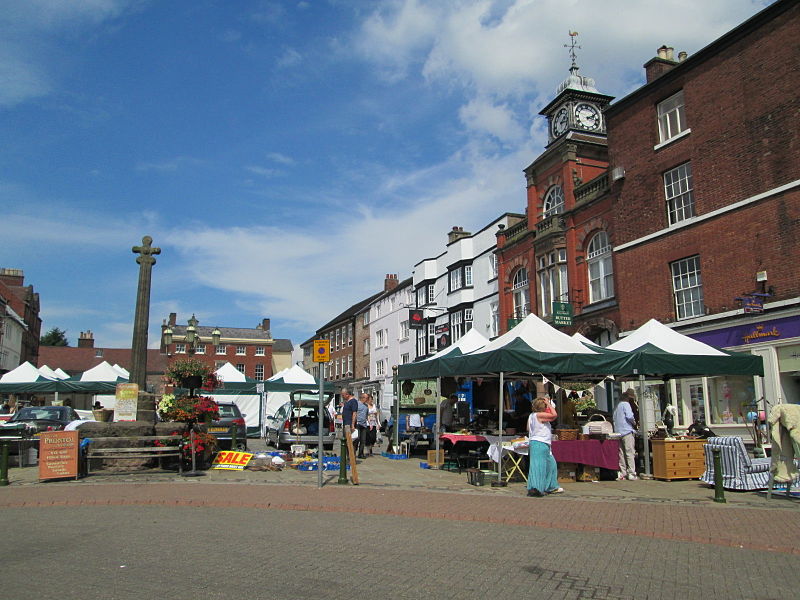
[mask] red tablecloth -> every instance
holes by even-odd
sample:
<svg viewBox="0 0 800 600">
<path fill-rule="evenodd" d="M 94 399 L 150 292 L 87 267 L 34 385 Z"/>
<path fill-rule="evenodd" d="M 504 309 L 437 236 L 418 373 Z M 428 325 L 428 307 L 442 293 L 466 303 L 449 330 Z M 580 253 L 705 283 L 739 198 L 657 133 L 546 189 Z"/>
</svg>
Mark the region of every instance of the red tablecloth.
<svg viewBox="0 0 800 600">
<path fill-rule="evenodd" d="M 581 440 L 571 441 L 553 440 L 552 445 L 552 453 L 558 463 L 563 462 L 577 463 L 614 470 L 619 470 L 619 441 L 615 439 L 603 440 Z"/>
<path fill-rule="evenodd" d="M 441 440 L 445 440 L 449 441 L 453 444 L 460 442 L 483 442 L 487 441 L 483 435 L 465 434 L 461 434 L 445 433 L 440 436 Z"/>
</svg>

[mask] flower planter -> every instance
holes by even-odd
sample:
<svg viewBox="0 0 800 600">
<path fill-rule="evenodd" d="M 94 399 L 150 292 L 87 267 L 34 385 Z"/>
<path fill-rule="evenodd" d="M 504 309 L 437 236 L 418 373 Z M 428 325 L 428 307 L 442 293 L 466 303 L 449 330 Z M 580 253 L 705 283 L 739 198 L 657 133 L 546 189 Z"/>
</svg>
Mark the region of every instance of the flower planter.
<svg viewBox="0 0 800 600">
<path fill-rule="evenodd" d="M 197 389 L 201 387 L 203 383 L 203 376 L 198 375 L 184 377 L 181 381 L 181 386 L 188 389 L 193 390 Z"/>
</svg>

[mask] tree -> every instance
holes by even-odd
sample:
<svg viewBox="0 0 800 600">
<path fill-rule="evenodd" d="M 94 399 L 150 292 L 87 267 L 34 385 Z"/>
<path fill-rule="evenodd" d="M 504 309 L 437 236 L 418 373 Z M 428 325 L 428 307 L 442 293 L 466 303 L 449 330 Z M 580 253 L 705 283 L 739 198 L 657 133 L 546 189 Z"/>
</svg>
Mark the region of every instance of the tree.
<svg viewBox="0 0 800 600">
<path fill-rule="evenodd" d="M 45 346 L 70 346 L 66 336 L 66 331 L 55 327 L 53 327 L 43 335 L 40 337 L 40 345 Z"/>
</svg>

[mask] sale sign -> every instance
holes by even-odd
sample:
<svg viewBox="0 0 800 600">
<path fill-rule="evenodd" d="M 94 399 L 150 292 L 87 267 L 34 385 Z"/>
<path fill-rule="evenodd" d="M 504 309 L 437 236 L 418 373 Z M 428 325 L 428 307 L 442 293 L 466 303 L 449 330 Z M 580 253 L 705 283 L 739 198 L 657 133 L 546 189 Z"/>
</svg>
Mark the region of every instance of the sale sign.
<svg viewBox="0 0 800 600">
<path fill-rule="evenodd" d="M 253 455 L 252 453 L 229 451 L 220 451 L 212 463 L 212 469 L 231 470 L 243 470 L 249 462 Z"/>
</svg>

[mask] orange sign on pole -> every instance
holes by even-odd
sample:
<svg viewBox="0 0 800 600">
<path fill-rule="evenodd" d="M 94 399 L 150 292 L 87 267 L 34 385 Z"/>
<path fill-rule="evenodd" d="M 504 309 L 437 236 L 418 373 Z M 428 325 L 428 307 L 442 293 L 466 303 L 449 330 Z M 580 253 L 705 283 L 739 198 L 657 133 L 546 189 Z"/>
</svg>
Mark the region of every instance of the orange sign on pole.
<svg viewBox="0 0 800 600">
<path fill-rule="evenodd" d="M 39 435 L 39 479 L 41 480 L 78 477 L 78 469 L 79 435 L 78 431 L 57 431 L 55 432 L 44 432 Z"/>
<path fill-rule="evenodd" d="M 330 361 L 330 340 L 313 340 L 313 362 L 325 363 Z"/>
</svg>

